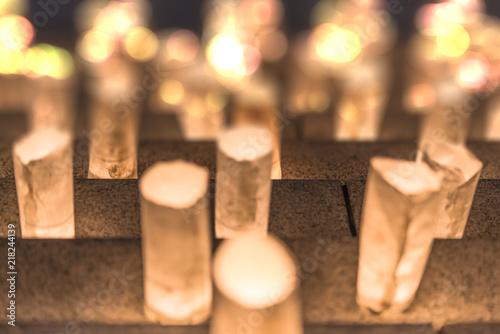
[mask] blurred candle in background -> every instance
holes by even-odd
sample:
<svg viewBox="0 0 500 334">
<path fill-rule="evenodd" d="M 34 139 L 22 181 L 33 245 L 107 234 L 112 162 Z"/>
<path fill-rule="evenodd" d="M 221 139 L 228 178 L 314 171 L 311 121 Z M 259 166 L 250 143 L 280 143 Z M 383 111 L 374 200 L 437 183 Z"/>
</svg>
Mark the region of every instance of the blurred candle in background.
<svg viewBox="0 0 500 334">
<path fill-rule="evenodd" d="M 244 90 L 235 93 L 232 118 L 232 122 L 235 126 L 248 125 L 258 125 L 267 129 L 273 134 L 273 150 L 271 179 L 282 179 L 281 166 L 281 144 L 282 132 L 285 126 L 283 113 L 280 109 L 277 96 L 277 91 L 274 85 L 263 80 L 253 80 L 248 84 Z"/>
<path fill-rule="evenodd" d="M 271 132 L 264 127 L 254 126 L 242 126 L 233 128 L 221 133 L 218 140 L 216 197 L 215 202 L 216 208 L 215 229 L 217 238 L 231 238 L 243 234 L 254 234 L 262 237 L 267 235 L 270 203 L 271 197 L 271 171 L 273 140 Z"/>
<path fill-rule="evenodd" d="M 205 197 L 208 184 L 208 170 L 188 162 L 178 160 L 167 163 L 157 163 L 147 170 L 140 181 L 142 239 L 144 274 L 144 309 L 148 319 L 166 325 L 184 325 L 200 323 L 207 319 L 210 313 L 212 300 L 212 285 L 210 276 L 211 239 L 209 230 L 208 205 Z"/>
<path fill-rule="evenodd" d="M 21 230 L 23 238 L 75 238 L 73 190 L 73 170 L 71 137 L 69 133 L 51 128 L 44 128 L 30 133 L 16 142 L 13 148 L 14 168 L 21 224 Z"/>
<path fill-rule="evenodd" d="M 265 239 L 246 237 L 225 241 L 218 249 L 214 258 L 213 272 L 215 285 L 218 292 L 215 300 L 213 314 L 210 325 L 210 334 L 236 333 L 241 332 L 259 334 L 274 334 L 278 333 L 297 334 L 303 334 L 302 309 L 298 289 L 298 281 L 295 262 L 290 252 L 284 244 L 273 236 L 269 236 Z"/>
</svg>

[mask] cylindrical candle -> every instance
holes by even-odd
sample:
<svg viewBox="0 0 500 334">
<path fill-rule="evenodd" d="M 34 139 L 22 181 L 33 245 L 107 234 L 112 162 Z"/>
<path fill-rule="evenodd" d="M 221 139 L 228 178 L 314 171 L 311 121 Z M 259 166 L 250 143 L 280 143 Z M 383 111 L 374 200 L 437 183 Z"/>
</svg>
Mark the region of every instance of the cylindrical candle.
<svg viewBox="0 0 500 334">
<path fill-rule="evenodd" d="M 138 94 L 144 89 L 139 86 L 134 86 L 137 80 L 138 74 L 136 68 L 122 59 L 108 60 L 110 68 L 117 67 L 107 76 L 97 77 L 90 80 L 88 89 L 92 98 L 90 102 L 91 106 L 90 115 L 90 129 L 85 134 L 90 143 L 89 171 L 88 178 L 118 179 L 137 178 L 137 161 L 138 127 L 142 95 Z M 118 61 L 118 65 L 112 63 Z"/>
<path fill-rule="evenodd" d="M 440 203 L 440 193 L 442 174 L 434 171 L 424 163 L 420 163 L 378 157 L 371 159 L 371 165 L 367 180 L 361 224 L 359 261 L 357 287 L 357 301 L 360 306 L 366 307 L 376 312 L 380 312 L 389 307 L 395 312 L 403 311 L 411 304 L 419 285 L 434 241 L 435 216 Z"/>
<path fill-rule="evenodd" d="M 290 334 L 303 334 L 302 315 L 299 294 L 297 289 L 298 283 L 295 263 L 287 247 L 271 235 L 265 238 L 246 237 L 225 241 L 217 251 L 214 260 L 213 272 L 215 285 L 218 291 L 215 301 L 210 330 L 210 334 L 242 333 L 267 334 L 285 333 Z"/>
<path fill-rule="evenodd" d="M 140 181 L 141 203 L 142 244 L 143 250 L 145 313 L 150 320 L 164 324 L 175 324 L 179 325 L 200 323 L 208 317 L 211 308 L 212 292 L 210 273 L 210 260 L 211 248 L 206 197 L 208 182 L 208 170 L 193 164 L 178 160 L 179 161 L 158 163 L 148 169 Z"/>
<path fill-rule="evenodd" d="M 23 238 L 75 238 L 73 191 L 73 170 L 71 142 L 71 137 L 69 133 L 51 128 L 45 128 L 30 133 L 15 143 L 13 148 L 14 166 L 22 234 Z"/>
<path fill-rule="evenodd" d="M 216 213 L 215 228 L 217 238 L 230 238 L 240 234 L 254 233 L 264 237 L 267 233 L 271 190 L 271 171 L 273 144 L 273 137 L 271 132 L 265 128 L 257 126 L 243 126 L 230 129 L 222 133 L 218 139 L 217 172 L 215 209 Z"/>
<path fill-rule="evenodd" d="M 234 120 L 234 124 L 239 126 L 253 124 L 257 124 L 266 128 L 273 134 L 273 145 L 272 168 L 271 175 L 272 179 L 282 179 L 281 164 L 281 142 L 282 132 L 285 126 L 283 113 L 278 108 L 278 103 L 274 87 L 268 83 L 258 81 L 250 84 L 243 90 L 237 94 L 235 99 Z"/>
</svg>

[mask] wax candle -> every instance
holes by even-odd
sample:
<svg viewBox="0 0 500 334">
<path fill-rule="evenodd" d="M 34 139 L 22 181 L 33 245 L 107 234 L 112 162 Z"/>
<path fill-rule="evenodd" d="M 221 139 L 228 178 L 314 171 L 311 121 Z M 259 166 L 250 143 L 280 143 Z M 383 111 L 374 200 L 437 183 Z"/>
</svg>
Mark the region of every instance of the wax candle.
<svg viewBox="0 0 500 334">
<path fill-rule="evenodd" d="M 215 228 L 217 238 L 230 238 L 240 234 L 254 233 L 263 236 L 267 235 L 271 189 L 271 167 L 272 161 L 273 139 L 271 132 L 264 127 L 254 126 L 243 126 L 230 129 L 222 133 L 218 140 L 216 201 L 216 218 Z"/>
<path fill-rule="evenodd" d="M 140 181 L 142 241 L 144 273 L 144 309 L 148 319 L 163 324 L 173 324 L 177 325 L 194 324 L 202 322 L 209 316 L 212 298 L 212 286 L 210 276 L 210 262 L 211 246 L 206 199 L 205 195 L 208 183 L 208 170 L 193 164 L 179 160 L 175 161 L 158 163 L 148 169 Z"/>
<path fill-rule="evenodd" d="M 16 142 L 13 147 L 14 167 L 22 234 L 23 238 L 75 238 L 73 191 L 73 180 L 71 138 L 69 133 L 51 128 L 45 128 L 30 133 Z"/>
<path fill-rule="evenodd" d="M 419 285 L 434 241 L 435 216 L 440 204 L 440 192 L 442 181 L 442 174 L 434 171 L 424 163 L 397 160 L 386 158 L 376 157 L 371 159 L 365 192 L 360 235 L 360 245 L 357 290 L 357 301 L 360 306 L 368 308 L 378 313 L 388 308 L 395 312 L 403 311 L 411 304 Z"/>
<path fill-rule="evenodd" d="M 297 280 L 296 265 L 285 245 L 270 235 L 265 239 L 246 237 L 225 241 L 220 247 L 215 255 L 213 268 L 214 282 L 218 292 L 214 305 L 214 312 L 211 320 L 210 333 L 215 334 L 237 333 L 274 334 L 278 333 L 303 334 L 302 315 L 300 301 L 297 289 Z"/>
</svg>

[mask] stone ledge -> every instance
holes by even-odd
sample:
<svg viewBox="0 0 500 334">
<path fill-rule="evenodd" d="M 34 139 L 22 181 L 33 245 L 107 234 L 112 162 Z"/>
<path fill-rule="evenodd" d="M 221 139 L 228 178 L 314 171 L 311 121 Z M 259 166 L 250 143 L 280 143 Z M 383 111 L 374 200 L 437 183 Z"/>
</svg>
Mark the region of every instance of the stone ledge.
<svg viewBox="0 0 500 334">
<path fill-rule="evenodd" d="M 118 326 L 108 325 L 94 325 L 70 323 L 69 324 L 33 325 L 22 325 L 18 326 L 14 329 L 4 326 L 0 326 L 0 331 L 6 334 L 32 334 L 47 333 L 60 334 L 64 333 L 93 334 L 192 334 L 209 334 L 209 327 L 205 325 L 195 326 L 170 326 L 148 325 L 137 326 L 131 325 Z M 404 334 L 436 334 L 429 325 L 399 325 L 361 326 L 357 325 L 343 326 L 330 325 L 328 326 L 305 326 L 304 334 Z M 69 331 L 64 329 L 68 325 Z"/>
<path fill-rule="evenodd" d="M 302 290 L 306 325 L 324 325 L 328 324 L 345 325 L 354 324 L 363 325 L 418 324 L 432 323 L 437 329 L 446 324 L 500 322 L 500 257 L 500 242 L 485 240 L 439 240 L 435 242 L 425 274 L 415 300 L 409 310 L 402 314 L 388 314 L 376 315 L 360 311 L 355 301 L 358 245 L 356 240 L 339 240 L 325 234 L 314 238 L 286 241 L 297 257 Z M 27 240 L 17 239 L 17 292 L 16 299 L 19 324 L 58 323 L 68 322 L 116 325 L 142 325 L 147 323 L 142 311 L 143 300 L 141 246 L 140 240 Z M 0 308 L 6 307 L 6 284 L 0 286 Z M 121 283 L 123 288 L 110 291 L 109 286 L 113 280 Z M 5 252 L 6 242 L 1 242 L 0 249 Z M 111 293 L 111 298 L 102 299 Z M 0 278 L 4 279 L 4 270 Z"/>
<path fill-rule="evenodd" d="M 374 156 L 383 156 L 410 160 L 415 158 L 416 144 L 412 142 L 381 142 L 371 143 L 361 142 L 357 143 L 343 142 L 293 142 L 285 141 L 282 146 L 282 171 L 284 179 L 329 179 L 346 181 L 352 179 L 366 179 L 370 158 Z M 146 141 L 140 143 L 138 154 L 138 170 L 139 176 L 149 167 L 159 161 L 182 159 L 196 163 L 209 168 L 212 178 L 215 176 L 216 154 L 216 146 L 214 142 L 158 141 Z M 481 174 L 481 179 L 500 179 L 500 143 L 488 142 L 469 142 L 468 146 L 484 164 L 483 170 Z M 87 178 L 88 172 L 88 143 L 82 139 L 75 143 L 74 172 L 76 178 Z M 13 177 L 13 170 L 10 143 L 0 141 L 0 178 Z"/>
<path fill-rule="evenodd" d="M 349 223 L 340 181 L 330 180 L 321 181 L 317 180 L 302 181 L 298 180 L 278 180 L 273 182 L 269 226 L 269 230 L 281 238 L 290 239 L 304 237 L 310 237 L 323 234 L 330 234 L 337 237 L 350 237 Z M 75 192 L 75 230 L 77 238 L 140 238 L 141 234 L 138 184 L 138 180 L 118 180 L 76 179 L 74 184 Z M 14 179 L 0 179 L 0 192 L 3 196 L 0 206 L 0 217 L 2 221 L 0 228 L 0 236 L 7 236 L 7 223 L 14 223 L 19 230 L 19 216 Z M 212 225 L 213 227 L 214 183 L 212 180 L 208 195 L 211 203 L 210 208 Z"/>
<path fill-rule="evenodd" d="M 496 334 L 500 333 L 500 323 L 495 323 L 485 324 L 478 323 L 474 324 L 460 324 L 447 326 L 442 329 L 441 334 Z"/>
<path fill-rule="evenodd" d="M 483 179 L 479 181 L 476 193 L 472 205 L 467 225 L 464 234 L 464 239 L 481 239 L 485 238 L 494 239 L 500 239 L 500 184 L 500 180 L 485 180 Z M 357 233 L 359 234 L 363 201 L 365 186 L 365 180 L 351 180 L 346 183 L 349 199 L 351 211 L 353 215 Z"/>
</svg>

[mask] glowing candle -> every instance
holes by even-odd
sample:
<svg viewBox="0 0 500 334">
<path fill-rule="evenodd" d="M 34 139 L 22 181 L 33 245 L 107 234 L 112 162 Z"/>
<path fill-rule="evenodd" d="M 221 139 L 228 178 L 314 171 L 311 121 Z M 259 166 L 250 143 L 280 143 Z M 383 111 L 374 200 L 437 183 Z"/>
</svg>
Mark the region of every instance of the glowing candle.
<svg viewBox="0 0 500 334">
<path fill-rule="evenodd" d="M 366 307 L 379 313 L 388 307 L 395 312 L 403 311 L 410 305 L 418 288 L 433 244 L 436 213 L 439 207 L 442 176 L 423 163 L 376 157 L 372 159 L 365 194 L 360 236 L 360 246 L 357 291 L 357 301 L 360 306 Z"/>
<path fill-rule="evenodd" d="M 24 238 L 74 238 L 75 234 L 74 217 L 72 157 L 71 144 L 71 138 L 69 134 L 52 128 L 47 128 L 32 132 L 15 143 L 13 149 L 15 175 L 22 234 Z"/>
<path fill-rule="evenodd" d="M 115 66 L 114 71 L 105 77 L 97 77 L 89 83 L 89 90 L 92 97 L 90 115 L 90 128 L 86 135 L 90 142 L 89 178 L 118 179 L 137 178 L 137 156 L 138 134 L 138 123 L 140 112 L 140 101 L 131 97 L 138 73 L 134 65 L 129 64 L 122 60 L 115 59 L 102 66 Z M 106 69 L 98 65 L 94 65 L 98 68 Z M 118 65 L 112 62 L 118 60 Z"/>
<path fill-rule="evenodd" d="M 237 125 L 254 124 L 258 124 L 272 131 L 273 137 L 272 179 L 281 179 L 282 175 L 281 170 L 281 134 L 284 128 L 283 121 L 284 117 L 278 108 L 278 104 L 275 91 L 269 83 L 261 82 L 256 81 L 251 83 L 236 95 L 235 104 L 234 123 Z"/>
<path fill-rule="evenodd" d="M 256 126 L 245 126 L 233 128 L 222 133 L 218 140 L 216 203 L 216 219 L 215 228 L 217 238 L 230 238 L 243 233 L 253 233 L 263 236 L 267 234 L 271 188 L 271 170 L 273 141 L 271 132 L 265 128 Z"/>
<path fill-rule="evenodd" d="M 302 316 L 300 300 L 296 289 L 297 285 L 296 265 L 286 247 L 274 237 L 270 236 L 264 239 L 246 237 L 225 241 L 220 247 L 215 255 L 213 271 L 215 285 L 219 293 L 215 301 L 210 330 L 210 334 L 240 333 L 271 334 L 279 333 L 303 334 Z"/>
<path fill-rule="evenodd" d="M 140 181 L 141 203 L 142 238 L 144 273 L 145 314 L 150 320 L 164 324 L 175 324 L 179 325 L 200 323 L 208 317 L 211 308 L 212 294 L 210 275 L 210 261 L 211 247 L 206 199 L 205 195 L 208 183 L 208 171 L 204 168 L 180 160 L 172 162 L 156 164 L 146 171 Z"/>
</svg>

